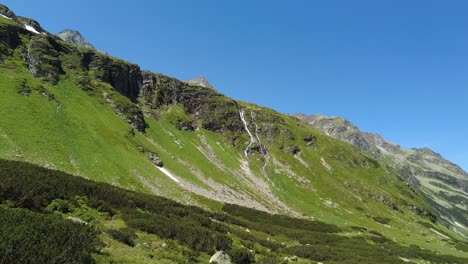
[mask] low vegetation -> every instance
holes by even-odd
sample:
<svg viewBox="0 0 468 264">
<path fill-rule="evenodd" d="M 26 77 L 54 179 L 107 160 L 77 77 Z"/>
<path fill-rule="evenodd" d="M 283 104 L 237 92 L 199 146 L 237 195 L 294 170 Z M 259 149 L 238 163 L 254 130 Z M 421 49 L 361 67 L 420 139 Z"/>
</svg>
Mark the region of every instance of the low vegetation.
<svg viewBox="0 0 468 264">
<path fill-rule="evenodd" d="M 349 230 L 359 230 L 363 235 L 345 236 L 341 228 L 321 222 L 275 215 L 235 205 L 225 205 L 222 213 L 209 212 L 196 207 L 182 205 L 176 202 L 160 197 L 137 193 L 102 183 L 98 183 L 64 173 L 21 162 L 0 160 L 0 231 L 1 235 L 0 250 L 2 263 L 50 263 L 87 263 L 100 262 L 120 252 L 106 252 L 105 248 L 114 243 L 121 243 L 136 251 L 140 246 L 135 242 L 144 234 L 152 234 L 161 239 L 188 248 L 183 258 L 194 263 L 202 262 L 208 256 L 219 250 L 227 251 L 235 263 L 267 263 L 272 260 L 296 255 L 303 261 L 311 260 L 318 261 L 356 263 L 398 263 L 403 261 L 399 257 L 428 260 L 436 263 L 464 263 L 466 259 L 449 256 L 439 255 L 415 246 L 405 247 L 383 237 L 380 233 L 373 231 L 367 232 L 362 228 L 354 227 Z M 121 228 L 110 227 L 106 223 L 124 221 Z M 113 242 L 102 242 L 100 234 L 106 234 Z"/>
</svg>

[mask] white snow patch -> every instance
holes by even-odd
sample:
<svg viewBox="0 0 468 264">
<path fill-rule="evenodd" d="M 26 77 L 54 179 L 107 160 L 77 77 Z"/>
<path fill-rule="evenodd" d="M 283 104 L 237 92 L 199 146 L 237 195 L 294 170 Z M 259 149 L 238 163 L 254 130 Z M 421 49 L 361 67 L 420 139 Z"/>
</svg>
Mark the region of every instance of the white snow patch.
<svg viewBox="0 0 468 264">
<path fill-rule="evenodd" d="M 29 25 L 25 24 L 24 25 L 26 30 L 30 31 L 31 32 L 36 34 L 40 34 L 35 28 Z"/>
<path fill-rule="evenodd" d="M 0 14 L 0 16 L 1 16 L 7 19 L 12 20 L 11 18 L 6 16 L 2 14 Z"/>
<path fill-rule="evenodd" d="M 162 167 L 157 167 L 158 169 L 171 179 L 177 183 L 179 183 L 181 182 L 166 169 Z"/>
</svg>

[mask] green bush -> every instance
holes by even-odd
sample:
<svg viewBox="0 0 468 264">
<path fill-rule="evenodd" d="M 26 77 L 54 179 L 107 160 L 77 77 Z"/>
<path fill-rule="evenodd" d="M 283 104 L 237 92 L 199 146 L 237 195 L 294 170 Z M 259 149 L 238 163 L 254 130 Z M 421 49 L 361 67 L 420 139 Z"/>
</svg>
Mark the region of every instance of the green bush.
<svg viewBox="0 0 468 264">
<path fill-rule="evenodd" d="M 253 253 L 249 252 L 247 249 L 243 248 L 233 248 L 227 252 L 230 257 L 232 262 L 238 264 L 248 264 L 253 263 L 255 262 L 255 258 Z"/>
<path fill-rule="evenodd" d="M 93 263 L 91 255 L 98 244 L 96 238 L 96 233 L 85 225 L 80 224 L 67 220 L 55 215 L 46 215 L 32 212 L 22 209 L 6 209 L 0 207 L 0 263 L 35 263 L 39 264 L 44 263 Z"/>
<path fill-rule="evenodd" d="M 132 247 L 135 246 L 134 239 L 138 238 L 137 237 L 137 236 L 134 229 L 130 228 L 121 228 L 123 229 L 116 230 L 112 230 L 108 231 L 109 235 L 111 235 L 114 239 L 127 245 Z"/>
</svg>

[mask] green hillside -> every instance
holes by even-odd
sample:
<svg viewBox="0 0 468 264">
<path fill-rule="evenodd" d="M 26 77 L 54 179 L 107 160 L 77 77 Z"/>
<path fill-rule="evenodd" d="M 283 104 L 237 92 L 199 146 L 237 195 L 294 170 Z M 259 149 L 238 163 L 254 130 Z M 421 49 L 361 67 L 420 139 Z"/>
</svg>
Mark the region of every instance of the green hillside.
<svg viewBox="0 0 468 264">
<path fill-rule="evenodd" d="M 157 210 L 138 205 L 128 214 L 124 213 L 132 204 L 116 205 L 117 199 L 95 198 L 119 212 L 114 215 L 74 196 L 92 196 L 87 190 L 47 198 L 33 209 L 23 205 L 8 194 L 1 196 L 5 204 L 33 210 L 34 213 L 8 209 L 13 218 L 23 214 L 33 220 L 43 216 L 51 221 L 61 221 L 44 214 L 47 210 L 61 211 L 60 215 L 75 217 L 74 213 L 52 208 L 54 199 L 64 199 L 78 207 L 78 219 L 84 213 L 89 221 L 97 220 L 98 237 L 106 244 L 109 257 L 125 262 L 148 255 L 144 248 L 128 248 L 114 241 L 106 230 L 131 227 L 135 230 L 139 241 L 169 239 L 175 240 L 173 253 L 158 257 L 176 262 L 189 257 L 182 252 L 203 252 L 193 257 L 202 262 L 216 249 L 223 249 L 216 242 L 186 241 L 174 234 L 161 234 L 157 227 L 167 228 L 165 221 L 177 212 L 177 207 L 190 208 L 203 216 L 196 216 L 193 225 L 204 225 L 207 217 L 230 215 L 248 222 L 241 224 L 227 220 L 227 224 L 204 226 L 203 231 L 224 238 L 229 226 L 234 251 L 243 240 L 267 239 L 268 234 L 275 235 L 286 244 L 276 256 L 297 255 L 317 261 L 326 261 L 312 252 L 332 250 L 332 255 L 340 255 L 340 248 L 354 248 L 357 259 L 365 256 L 364 251 L 380 243 L 398 247 L 397 253 L 375 256 L 398 261 L 398 256 L 407 259 L 436 259 L 435 254 L 468 257 L 466 250 L 462 250 L 451 232 L 438 223 L 436 214 L 418 192 L 407 185 L 392 168 L 385 166 L 351 145 L 327 136 L 293 117 L 252 104 L 233 100 L 209 88 L 194 86 L 164 75 L 141 70 L 137 65 L 112 57 L 95 50 L 66 43 L 54 36 L 29 32 L 20 21 L 10 14 L 10 19 L 0 16 L 0 158 L 31 163 L 133 191 L 132 195 L 144 197 L 155 194 L 189 205 L 202 207 L 211 213 L 169 202 L 175 211 L 158 217 Z M 271 217 L 243 207 L 252 208 L 267 212 L 320 221 L 338 228 L 327 243 L 313 239 L 326 239 L 327 235 L 312 236 L 301 228 L 279 225 L 277 232 L 262 229 L 262 221 L 282 221 L 283 217 Z M 412 244 L 429 256 L 409 255 L 399 250 Z M 242 226 L 259 232 L 242 233 L 232 225 Z M 10 168 L 4 176 L 12 174 L 11 163 L 4 161 L 0 169 Z M 379 233 L 369 241 L 361 235 L 370 231 Z M 104 263 L 110 259 L 98 254 L 93 259 Z M 127 230 L 117 233 L 113 237 L 128 237 Z M 328 249 L 314 248 L 315 243 L 322 245 L 329 243 Z M 333 261 L 344 262 L 348 259 L 330 257 Z M 69 186 L 58 182 L 53 188 Z M 110 188 L 126 195 L 131 192 Z M 227 202 L 245 207 L 226 206 Z M 293 223 L 303 222 L 286 218 Z"/>
<path fill-rule="evenodd" d="M 161 197 L 129 191 L 103 183 L 99 183 L 26 163 L 0 160 L 0 234 L 2 238 L 0 245 L 0 263 L 192 263 L 207 263 L 210 256 L 217 250 L 225 250 L 235 263 L 286 263 L 285 258 L 293 259 L 298 263 L 314 263 L 321 260 L 330 263 L 405 263 L 405 260 L 428 261 L 435 263 L 462 263 L 468 260 L 460 257 L 437 254 L 414 245 L 402 246 L 376 231 L 357 226 L 340 227 L 317 221 L 311 221 L 270 214 L 234 205 L 224 205 L 219 213 L 205 211 L 197 207 L 186 206 Z M 467 245 L 457 241 L 454 246 L 461 249 Z"/>
</svg>

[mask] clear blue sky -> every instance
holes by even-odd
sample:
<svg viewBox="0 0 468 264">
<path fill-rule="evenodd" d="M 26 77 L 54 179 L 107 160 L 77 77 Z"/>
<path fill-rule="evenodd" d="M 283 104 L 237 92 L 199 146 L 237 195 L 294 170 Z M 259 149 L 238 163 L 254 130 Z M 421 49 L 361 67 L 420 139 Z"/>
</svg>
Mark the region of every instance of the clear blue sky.
<svg viewBox="0 0 468 264">
<path fill-rule="evenodd" d="M 280 112 L 335 115 L 343 116 L 359 126 L 362 130 L 376 132 L 405 147 L 419 147 L 428 146 L 468 170 L 468 1 L 462 0 L 371 0 L 273 1 L 233 0 L 229 1 L 211 0 L 120 1 L 98 0 L 62 1 L 0 0 L 18 14 L 37 19 L 49 31 L 54 33 L 67 28 L 79 30 L 97 48 L 113 55 L 139 64 L 142 68 L 164 73 L 185 80 L 203 74 L 221 92 L 231 97 L 274 108 Z"/>
</svg>

